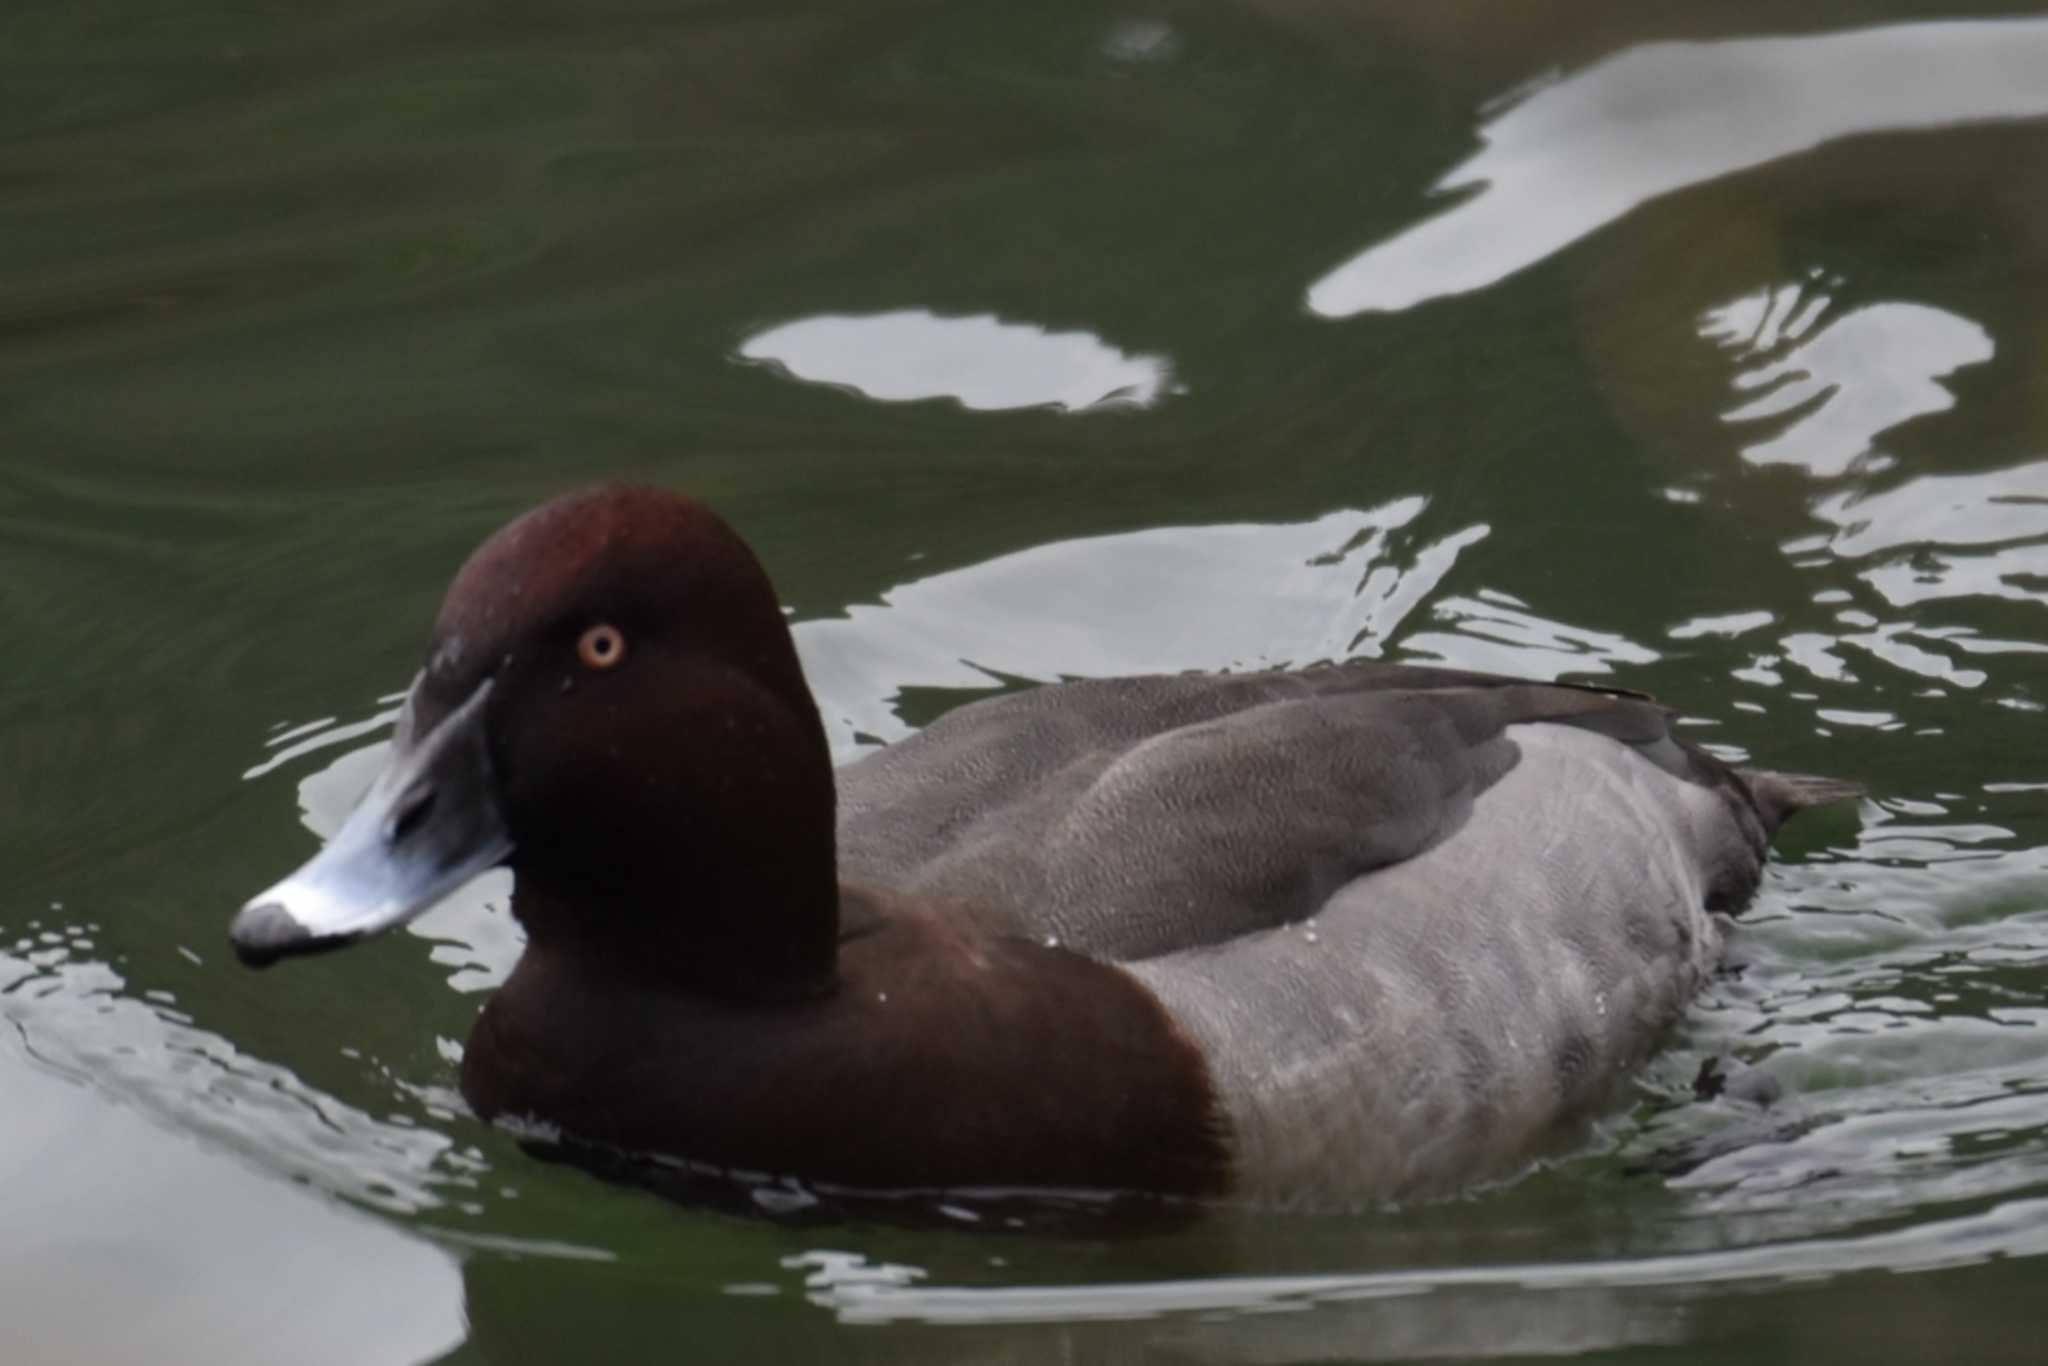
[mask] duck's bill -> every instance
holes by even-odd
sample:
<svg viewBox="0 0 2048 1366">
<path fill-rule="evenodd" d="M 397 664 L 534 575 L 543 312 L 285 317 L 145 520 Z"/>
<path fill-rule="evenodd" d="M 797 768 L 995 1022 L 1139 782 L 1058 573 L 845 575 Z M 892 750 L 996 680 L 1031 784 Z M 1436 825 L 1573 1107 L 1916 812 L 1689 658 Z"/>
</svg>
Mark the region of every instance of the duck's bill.
<svg viewBox="0 0 2048 1366">
<path fill-rule="evenodd" d="M 482 717 L 491 685 L 488 681 L 424 736 L 415 732 L 416 683 L 402 708 L 390 760 L 339 831 L 310 862 L 243 905 L 230 926 L 230 939 L 240 959 L 251 966 L 265 966 L 283 957 L 333 949 L 413 920 L 477 875 L 503 862 L 513 849 L 492 794 Z"/>
</svg>

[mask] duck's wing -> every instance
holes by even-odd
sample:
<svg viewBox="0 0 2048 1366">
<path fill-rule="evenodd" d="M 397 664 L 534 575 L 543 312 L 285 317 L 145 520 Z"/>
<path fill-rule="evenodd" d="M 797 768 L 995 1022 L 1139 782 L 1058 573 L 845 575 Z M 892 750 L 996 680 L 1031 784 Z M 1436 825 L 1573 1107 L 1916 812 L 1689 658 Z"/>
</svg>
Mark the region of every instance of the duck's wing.
<svg viewBox="0 0 2048 1366">
<path fill-rule="evenodd" d="M 1732 906 L 1749 895 L 1776 812 L 1760 806 L 1743 777 L 1674 736 L 1667 712 L 1639 695 L 1371 662 L 1289 673 L 1173 676 L 1076 682 L 974 703 L 841 772 L 840 857 L 843 876 L 975 905 L 1016 930 L 1125 962 L 1215 943 L 1311 917 L 1364 875 L 1405 862 L 1449 839 L 1469 818 L 1475 799 L 1524 761 L 1513 727 L 1562 727 L 1607 738 L 1617 773 L 1646 764 L 1706 800 L 1696 857 L 1710 898 Z M 1588 841 L 1604 838 L 1598 804 L 1587 807 Z"/>
</svg>

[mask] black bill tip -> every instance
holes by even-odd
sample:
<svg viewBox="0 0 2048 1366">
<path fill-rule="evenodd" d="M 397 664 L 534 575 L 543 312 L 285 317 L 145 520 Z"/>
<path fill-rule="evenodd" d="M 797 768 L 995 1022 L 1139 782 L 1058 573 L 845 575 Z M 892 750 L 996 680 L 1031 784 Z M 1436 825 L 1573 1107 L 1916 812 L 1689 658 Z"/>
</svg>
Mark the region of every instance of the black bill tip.
<svg viewBox="0 0 2048 1366">
<path fill-rule="evenodd" d="M 279 902 L 259 902 L 244 907 L 235 917 L 229 929 L 229 940 L 241 963 L 253 968 L 267 967 L 284 958 L 308 954 L 339 947 L 351 941 L 351 936 L 316 934 L 301 924 Z"/>
</svg>

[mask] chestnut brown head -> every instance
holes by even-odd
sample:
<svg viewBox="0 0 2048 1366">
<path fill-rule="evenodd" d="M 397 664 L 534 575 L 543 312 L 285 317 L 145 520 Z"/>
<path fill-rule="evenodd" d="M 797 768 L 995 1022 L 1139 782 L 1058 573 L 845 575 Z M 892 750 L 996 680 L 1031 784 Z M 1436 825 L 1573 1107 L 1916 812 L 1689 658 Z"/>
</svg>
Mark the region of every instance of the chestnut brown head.
<svg viewBox="0 0 2048 1366">
<path fill-rule="evenodd" d="M 439 611 L 423 669 L 407 698 L 390 766 L 335 840 L 312 863 L 244 907 L 231 933 L 244 958 L 255 962 L 352 941 L 418 914 L 482 868 L 505 862 L 516 871 L 515 911 L 540 951 L 610 955 L 680 987 L 738 994 L 797 989 L 830 975 L 836 927 L 832 778 L 827 746 L 772 585 L 746 544 L 702 503 L 657 489 L 607 486 L 568 495 L 522 516 L 487 539 L 459 570 Z"/>
</svg>

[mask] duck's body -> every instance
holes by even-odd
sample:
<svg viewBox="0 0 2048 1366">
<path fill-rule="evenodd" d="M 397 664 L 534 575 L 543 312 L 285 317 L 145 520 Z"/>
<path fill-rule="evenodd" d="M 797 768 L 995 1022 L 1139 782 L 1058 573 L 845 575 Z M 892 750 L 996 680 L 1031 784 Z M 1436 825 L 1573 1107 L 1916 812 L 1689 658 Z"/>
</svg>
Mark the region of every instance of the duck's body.
<svg viewBox="0 0 2048 1366">
<path fill-rule="evenodd" d="M 482 1115 L 535 1115 L 584 1140 L 859 1187 L 1097 1187 L 1331 1206 L 1435 1193 L 1511 1170 L 1607 1096 L 1678 1016 L 1720 954 L 1715 912 L 1739 908 L 1755 889 L 1769 835 L 1790 812 L 1849 790 L 1838 784 L 1731 769 L 1676 737 L 1663 710 L 1635 695 L 1367 662 L 1258 675 L 1193 675 L 1068 683 L 976 703 L 837 773 L 836 794 L 819 724 L 767 582 L 737 539 L 697 504 L 647 490 L 606 490 L 552 503 L 492 538 L 456 580 L 407 716 L 385 813 L 243 911 L 236 943 L 254 962 L 355 937 L 383 922 L 334 910 L 341 865 L 381 838 L 401 855 L 412 808 L 455 806 L 416 794 L 487 788 L 494 835 L 464 840 L 515 866 L 527 951 L 482 1016 L 464 1057 L 463 1092 Z M 475 869 L 434 846 L 432 894 Z M 588 648 L 602 630 L 618 635 L 618 657 Z"/>
<path fill-rule="evenodd" d="M 842 874 L 957 905 L 978 907 L 1007 933 L 1114 964 L 1136 981 L 1195 1046 L 1222 1114 L 1230 1191 L 1266 1203 L 1342 1203 L 1443 1191 L 1517 1166 L 1562 1124 L 1601 1104 L 1679 1016 L 1721 953 L 1717 911 L 1737 910 L 1755 890 L 1770 833 L 1805 790 L 1774 775 L 1740 774 L 1674 737 L 1666 712 L 1640 696 L 1364 661 L 1291 673 L 1100 680 L 1039 689 L 958 709 L 921 734 L 841 770 L 839 852 Z"/>
</svg>

